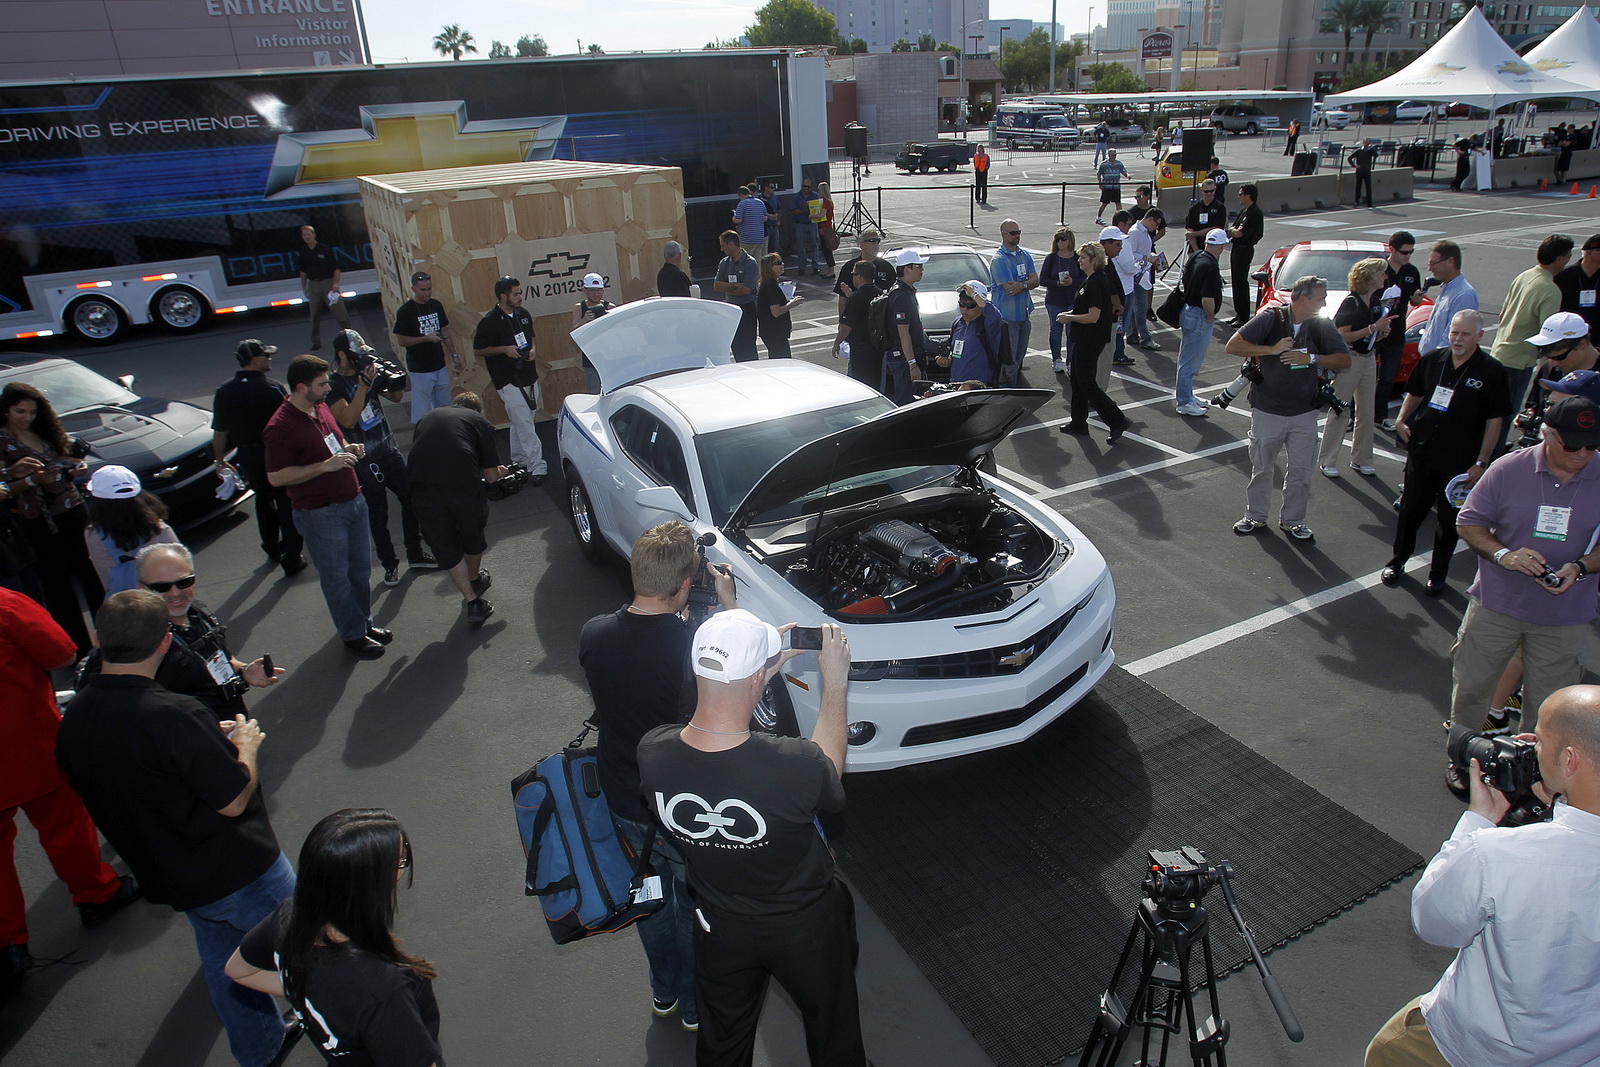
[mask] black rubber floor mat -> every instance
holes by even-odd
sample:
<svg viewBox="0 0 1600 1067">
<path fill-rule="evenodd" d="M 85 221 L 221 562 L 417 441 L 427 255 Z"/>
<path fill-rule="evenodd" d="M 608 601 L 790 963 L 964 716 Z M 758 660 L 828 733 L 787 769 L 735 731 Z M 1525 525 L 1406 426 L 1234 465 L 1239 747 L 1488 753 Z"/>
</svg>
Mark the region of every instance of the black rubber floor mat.
<svg viewBox="0 0 1600 1067">
<path fill-rule="evenodd" d="M 1025 744 L 924 766 L 849 777 L 846 824 L 834 838 L 843 870 L 982 1046 L 1000 1067 L 1033 1067 L 1056 1062 L 1082 1048 L 1132 922 L 1150 849 L 1201 848 L 1210 861 L 1230 861 L 1241 909 L 1263 951 L 1286 942 L 1411 872 L 1423 859 L 1136 677 L 1114 668 L 1090 698 Z M 1217 887 L 1204 897 L 1219 976 L 1250 961 Z"/>
</svg>

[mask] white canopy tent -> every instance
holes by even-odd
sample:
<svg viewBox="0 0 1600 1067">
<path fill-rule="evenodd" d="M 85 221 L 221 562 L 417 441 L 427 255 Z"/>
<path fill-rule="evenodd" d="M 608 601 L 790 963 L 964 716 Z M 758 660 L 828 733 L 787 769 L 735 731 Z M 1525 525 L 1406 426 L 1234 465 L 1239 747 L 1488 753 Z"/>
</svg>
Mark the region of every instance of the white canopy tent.
<svg viewBox="0 0 1600 1067">
<path fill-rule="evenodd" d="M 1579 6 L 1571 18 L 1525 56 L 1525 61 L 1539 71 L 1585 85 L 1591 90 L 1600 90 L 1600 23 L 1587 6 Z"/>
<path fill-rule="evenodd" d="M 1328 96 L 1326 101 L 1335 105 L 1410 99 L 1435 102 L 1460 102 L 1493 111 L 1500 107 L 1530 99 L 1550 97 L 1578 97 L 1600 100 L 1600 85 L 1571 81 L 1540 68 L 1517 54 L 1492 27 L 1480 9 L 1474 6 L 1450 32 L 1404 69 L 1380 81 L 1356 89 Z M 1596 59 L 1591 53 L 1586 60 L 1592 66 Z"/>
</svg>

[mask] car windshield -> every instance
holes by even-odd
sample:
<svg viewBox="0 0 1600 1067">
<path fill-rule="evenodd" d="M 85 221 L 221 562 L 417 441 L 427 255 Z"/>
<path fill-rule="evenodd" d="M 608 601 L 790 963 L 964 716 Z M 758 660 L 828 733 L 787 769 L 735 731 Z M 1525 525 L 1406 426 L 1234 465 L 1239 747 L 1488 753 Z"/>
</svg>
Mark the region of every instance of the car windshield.
<svg viewBox="0 0 1600 1067">
<path fill-rule="evenodd" d="M 896 408 L 885 397 L 872 397 L 836 407 L 798 413 L 786 417 L 697 435 L 694 442 L 715 522 L 724 524 L 757 481 L 782 459 L 804 445 L 825 436 L 868 421 Z M 879 481 L 886 475 L 876 472 L 859 482 Z M 794 502 L 793 511 L 799 512 L 799 501 Z"/>
<path fill-rule="evenodd" d="M 6 380 L 29 383 L 39 389 L 59 413 L 95 406 L 128 404 L 139 399 L 136 395 L 110 379 L 76 364 L 60 363 L 43 365 L 7 374 Z"/>
<path fill-rule="evenodd" d="M 990 275 L 989 263 L 986 258 L 974 252 L 957 253 L 933 253 L 928 256 L 929 261 L 924 267 L 924 274 L 916 287 L 919 293 L 954 290 L 969 279 L 987 280 Z"/>
<path fill-rule="evenodd" d="M 1070 128 L 1071 124 L 1064 115 L 1047 115 L 1040 118 L 1039 123 L 1039 128 Z"/>
<path fill-rule="evenodd" d="M 1286 256 L 1275 280 L 1275 287 L 1286 290 L 1291 288 L 1296 280 L 1307 275 L 1317 275 L 1327 280 L 1331 290 L 1346 291 L 1350 268 L 1363 259 L 1383 256 L 1382 251 L 1325 249 L 1295 249 Z"/>
</svg>

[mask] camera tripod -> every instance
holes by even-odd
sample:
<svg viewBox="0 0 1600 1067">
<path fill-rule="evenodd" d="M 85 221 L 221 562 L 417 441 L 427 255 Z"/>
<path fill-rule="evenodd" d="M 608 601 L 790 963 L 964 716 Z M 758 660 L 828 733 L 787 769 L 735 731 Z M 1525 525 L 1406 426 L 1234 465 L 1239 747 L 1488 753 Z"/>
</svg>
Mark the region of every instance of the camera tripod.
<svg viewBox="0 0 1600 1067">
<path fill-rule="evenodd" d="M 1265 962 L 1235 900 L 1230 880 L 1232 869 L 1228 863 L 1207 864 L 1200 850 L 1186 846 L 1179 852 L 1150 852 L 1151 874 L 1144 883 L 1147 898 L 1141 901 L 1118 963 L 1100 1002 L 1099 1013 L 1080 1057 L 1079 1067 L 1115 1067 L 1134 1026 L 1142 1029 L 1139 1067 L 1165 1067 L 1173 1035 L 1187 1034 L 1193 1067 L 1225 1067 L 1229 1024 L 1221 1015 L 1209 934 L 1209 916 L 1200 901 L 1210 883 L 1220 884 L 1229 910 L 1261 975 L 1266 991 L 1291 1041 L 1303 1040 L 1303 1032 L 1281 988 Z M 1141 967 L 1130 1013 L 1116 992 L 1136 946 L 1142 939 Z M 1195 977 L 1191 969 L 1191 952 L 1198 942 L 1205 969 L 1198 988 L 1204 992 L 1210 1013 L 1202 1020 L 1196 1016 Z M 1151 1044 L 1156 1030 L 1161 1034 L 1155 1060 L 1151 1058 Z"/>
<path fill-rule="evenodd" d="M 861 201 L 861 162 L 855 161 L 852 167 L 852 203 L 846 211 L 835 223 L 835 231 L 841 237 L 854 235 L 870 227 L 882 233 L 883 228 Z"/>
</svg>

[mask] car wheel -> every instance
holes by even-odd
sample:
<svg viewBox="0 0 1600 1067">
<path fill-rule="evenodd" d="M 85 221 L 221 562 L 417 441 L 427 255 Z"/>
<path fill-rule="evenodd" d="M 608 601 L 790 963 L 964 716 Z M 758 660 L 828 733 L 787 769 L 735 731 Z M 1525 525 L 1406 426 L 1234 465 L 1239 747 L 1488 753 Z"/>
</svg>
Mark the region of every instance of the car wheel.
<svg viewBox="0 0 1600 1067">
<path fill-rule="evenodd" d="M 1248 135 L 1256 135 L 1258 132 L 1258 127 L 1256 123 L 1251 122 L 1246 125 L 1244 132 Z"/>
<path fill-rule="evenodd" d="M 584 556 L 592 562 L 602 562 L 607 556 L 605 541 L 598 527 L 591 501 L 585 487 L 575 471 L 568 467 L 566 471 L 568 486 L 568 512 L 574 533 Z"/>
<path fill-rule="evenodd" d="M 127 315 L 113 302 L 97 296 L 88 296 L 69 306 L 65 315 L 65 322 L 69 329 L 85 341 L 94 344 L 111 344 L 121 339 L 129 325 Z"/>
<path fill-rule="evenodd" d="M 954 173 L 957 169 L 957 164 L 954 162 L 949 162 L 941 169 L 947 173 Z"/>
<path fill-rule="evenodd" d="M 160 292 L 152 306 L 152 316 L 166 328 L 175 332 L 187 332 L 200 327 L 206 320 L 210 312 L 207 302 L 196 290 L 183 286 L 175 286 Z"/>
<path fill-rule="evenodd" d="M 928 173 L 929 169 L 929 165 L 926 163 L 920 164 L 920 173 L 924 174 Z"/>
<path fill-rule="evenodd" d="M 767 686 L 752 713 L 751 728 L 755 731 L 779 736 L 798 737 L 800 732 L 791 700 L 787 691 L 787 683 L 780 670 Z"/>
</svg>

